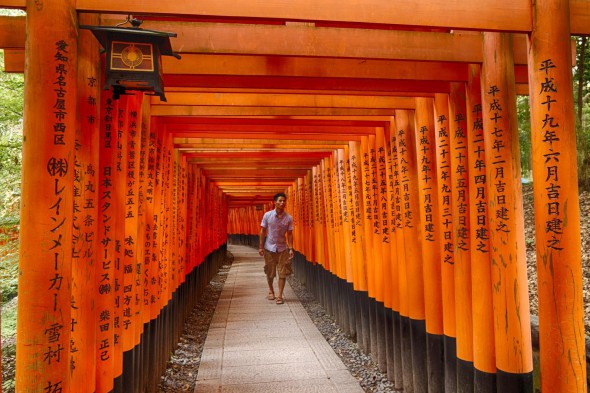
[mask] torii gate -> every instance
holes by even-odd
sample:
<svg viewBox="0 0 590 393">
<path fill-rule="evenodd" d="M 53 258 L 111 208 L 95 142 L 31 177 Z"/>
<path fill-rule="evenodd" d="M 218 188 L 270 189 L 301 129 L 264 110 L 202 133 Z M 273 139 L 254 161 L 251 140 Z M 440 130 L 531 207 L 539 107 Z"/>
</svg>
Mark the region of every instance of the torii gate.
<svg viewBox="0 0 590 393">
<path fill-rule="evenodd" d="M 0 6 L 27 9 L 27 19 L 0 18 L 0 46 L 15 50 L 6 53 L 7 70 L 26 72 L 17 365 L 17 391 L 105 391 L 154 387 L 138 367 L 159 368 L 147 360 L 162 339 L 163 325 L 183 322 L 175 314 L 192 284 L 190 273 L 224 246 L 228 217 L 257 217 L 253 209 L 275 191 L 287 188 L 297 221 L 297 250 L 367 297 L 370 310 L 392 310 L 397 327 L 385 331 L 371 319 L 368 335 L 372 354 L 395 348 L 394 379 L 408 391 L 531 392 L 532 358 L 514 95 L 530 93 L 534 164 L 542 389 L 548 392 L 584 392 L 586 384 L 578 199 L 571 72 L 571 34 L 589 34 L 590 4 L 585 1 L 478 1 L 467 4 L 432 1 L 370 2 L 297 0 L 288 4 L 274 1 L 254 4 L 224 1 L 162 3 L 154 1 L 1 1 Z M 152 16 L 145 27 L 179 33 L 173 44 L 184 60 L 163 59 L 168 103 L 136 95 L 116 101 L 100 89 L 99 45 L 78 24 L 114 24 L 112 13 Z"/>
</svg>

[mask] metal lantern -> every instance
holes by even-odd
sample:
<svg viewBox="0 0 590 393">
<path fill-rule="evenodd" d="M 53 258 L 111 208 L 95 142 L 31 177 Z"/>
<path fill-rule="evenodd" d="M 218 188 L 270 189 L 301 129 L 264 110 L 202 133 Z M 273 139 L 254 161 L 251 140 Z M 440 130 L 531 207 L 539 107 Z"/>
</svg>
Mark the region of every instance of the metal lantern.
<svg viewBox="0 0 590 393">
<path fill-rule="evenodd" d="M 172 51 L 169 37 L 176 37 L 176 33 L 172 33 L 141 29 L 142 20 L 128 18 L 126 22 L 130 22 L 133 27 L 128 28 L 116 26 L 80 26 L 80 28 L 91 30 L 106 52 L 106 64 L 104 90 L 108 90 L 112 85 L 113 91 L 113 98 L 117 99 L 128 90 L 150 91 L 155 95 L 159 96 L 161 101 L 166 101 L 163 85 L 161 61 L 161 55 L 173 56 L 180 59 L 179 55 Z"/>
</svg>

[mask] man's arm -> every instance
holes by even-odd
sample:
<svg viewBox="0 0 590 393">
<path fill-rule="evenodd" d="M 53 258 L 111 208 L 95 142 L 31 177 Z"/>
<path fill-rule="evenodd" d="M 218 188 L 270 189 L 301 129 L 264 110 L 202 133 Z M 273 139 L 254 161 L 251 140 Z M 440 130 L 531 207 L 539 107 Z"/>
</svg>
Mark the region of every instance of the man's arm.
<svg viewBox="0 0 590 393">
<path fill-rule="evenodd" d="M 291 230 L 287 231 L 287 245 L 289 248 L 289 257 L 291 260 L 294 256 L 293 243 L 293 232 L 294 231 Z"/>
<path fill-rule="evenodd" d="M 259 254 L 262 255 L 264 254 L 264 241 L 266 234 L 266 229 L 267 228 L 261 227 L 259 237 Z"/>
</svg>

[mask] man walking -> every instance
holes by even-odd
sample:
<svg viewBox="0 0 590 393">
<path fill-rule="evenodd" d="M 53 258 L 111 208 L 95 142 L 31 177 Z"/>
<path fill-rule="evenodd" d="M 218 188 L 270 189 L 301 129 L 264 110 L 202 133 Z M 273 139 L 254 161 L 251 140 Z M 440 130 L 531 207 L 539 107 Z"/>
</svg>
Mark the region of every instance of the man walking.
<svg viewBox="0 0 590 393">
<path fill-rule="evenodd" d="M 264 270 L 266 275 L 269 289 L 267 300 L 275 300 L 274 285 L 274 279 L 278 271 L 278 296 L 276 296 L 276 304 L 284 304 L 283 293 L 287 277 L 292 274 L 292 268 L 291 261 L 294 256 L 293 246 L 293 218 L 285 211 L 286 199 L 286 195 L 281 192 L 274 195 L 274 203 L 275 209 L 265 213 L 262 219 L 259 240 L 259 255 L 264 256 L 265 262 Z"/>
</svg>

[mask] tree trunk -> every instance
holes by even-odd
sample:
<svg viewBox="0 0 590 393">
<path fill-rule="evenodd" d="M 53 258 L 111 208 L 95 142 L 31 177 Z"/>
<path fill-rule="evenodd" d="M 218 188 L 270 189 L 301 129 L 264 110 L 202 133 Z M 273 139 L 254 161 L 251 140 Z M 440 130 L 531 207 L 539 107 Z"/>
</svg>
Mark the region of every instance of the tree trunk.
<svg viewBox="0 0 590 393">
<path fill-rule="evenodd" d="M 578 127 L 582 129 L 583 95 L 584 97 L 583 90 L 585 79 L 585 55 L 587 43 L 587 37 L 581 37 L 580 50 L 580 55 L 578 63 L 578 82 L 577 103 L 577 107 Z"/>
</svg>

